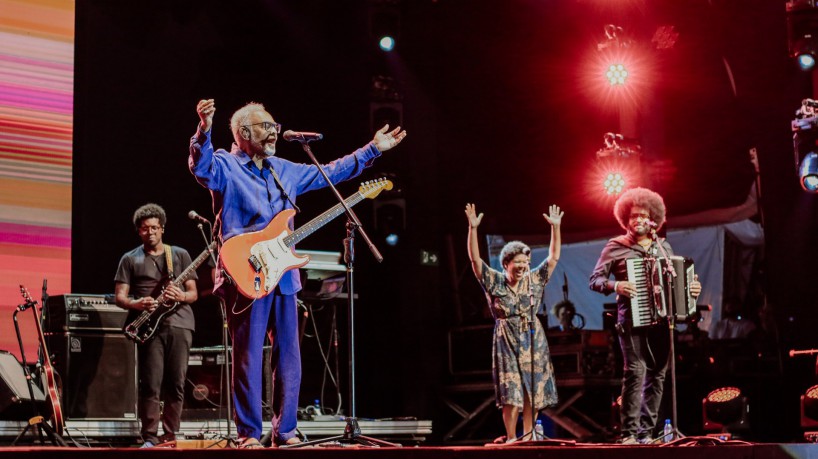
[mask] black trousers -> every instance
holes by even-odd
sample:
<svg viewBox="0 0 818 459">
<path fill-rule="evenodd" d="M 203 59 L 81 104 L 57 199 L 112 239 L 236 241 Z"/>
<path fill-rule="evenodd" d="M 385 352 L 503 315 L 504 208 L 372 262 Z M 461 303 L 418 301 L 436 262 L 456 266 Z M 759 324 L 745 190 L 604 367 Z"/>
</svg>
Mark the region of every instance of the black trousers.
<svg viewBox="0 0 818 459">
<path fill-rule="evenodd" d="M 159 443 L 158 432 L 160 417 L 163 426 L 164 440 L 173 440 L 180 429 L 180 421 L 184 398 L 184 387 L 193 331 L 176 327 L 162 326 L 151 340 L 139 346 L 139 391 L 138 410 L 141 423 L 141 433 L 143 441 L 150 441 L 155 444 Z M 164 406 L 160 413 L 160 399 Z"/>
<path fill-rule="evenodd" d="M 653 437 L 663 393 L 665 378 L 669 360 L 669 331 L 666 321 L 653 326 L 636 328 L 626 326 L 620 334 L 619 339 L 624 361 L 624 371 L 622 385 L 621 427 L 623 437 L 634 436 L 641 438 Z"/>
</svg>

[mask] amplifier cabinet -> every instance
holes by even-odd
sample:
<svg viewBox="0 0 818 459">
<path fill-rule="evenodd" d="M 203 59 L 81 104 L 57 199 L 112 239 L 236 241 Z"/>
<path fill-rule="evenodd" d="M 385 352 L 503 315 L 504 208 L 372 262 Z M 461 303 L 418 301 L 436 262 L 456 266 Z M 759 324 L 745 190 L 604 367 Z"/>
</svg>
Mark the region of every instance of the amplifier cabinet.
<svg viewBox="0 0 818 459">
<path fill-rule="evenodd" d="M 46 311 L 44 315 L 44 331 L 54 333 L 61 333 L 71 331 L 86 331 L 121 332 L 129 312 L 115 305 L 113 295 L 71 294 L 50 296 L 46 303 Z"/>
<path fill-rule="evenodd" d="M 49 350 L 54 356 L 52 363 L 61 380 L 62 390 L 62 408 L 67 420 L 133 420 L 137 419 L 137 352 L 135 343 L 126 338 L 124 334 L 74 332 L 59 334 L 47 334 L 46 339 Z"/>
</svg>

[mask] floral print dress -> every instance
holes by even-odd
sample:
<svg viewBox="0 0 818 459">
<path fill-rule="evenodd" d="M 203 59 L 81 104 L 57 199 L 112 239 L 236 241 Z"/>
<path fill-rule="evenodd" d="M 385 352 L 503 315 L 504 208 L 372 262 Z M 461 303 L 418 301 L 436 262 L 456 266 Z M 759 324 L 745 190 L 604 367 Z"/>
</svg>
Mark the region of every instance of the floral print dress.
<svg viewBox="0 0 818 459">
<path fill-rule="evenodd" d="M 528 323 L 532 318 L 529 294 L 529 277 L 524 277 L 518 284 L 516 293 L 507 285 L 505 273 L 493 269 L 483 262 L 482 277 L 480 281 L 486 295 L 491 313 L 495 320 L 493 339 L 493 376 L 495 387 L 497 406 L 509 405 L 523 407 L 524 393 L 531 393 L 531 349 L 532 341 Z M 558 400 L 554 373 L 544 329 L 538 319 L 534 315 L 534 404 L 534 409 L 539 410 L 557 404 Z M 544 288 L 548 281 L 548 269 L 545 261 L 531 271 L 531 290 L 534 296 L 535 308 L 540 306 L 544 293 Z"/>
</svg>

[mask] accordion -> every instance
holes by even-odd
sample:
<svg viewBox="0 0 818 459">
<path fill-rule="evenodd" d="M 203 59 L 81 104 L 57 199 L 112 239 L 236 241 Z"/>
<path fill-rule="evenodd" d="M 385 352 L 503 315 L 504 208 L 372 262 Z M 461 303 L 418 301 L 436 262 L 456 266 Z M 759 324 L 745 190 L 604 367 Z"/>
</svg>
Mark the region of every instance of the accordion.
<svg viewBox="0 0 818 459">
<path fill-rule="evenodd" d="M 628 281 L 636 285 L 637 295 L 630 298 L 631 319 L 634 327 L 644 327 L 655 323 L 658 319 L 668 317 L 672 312 L 676 320 L 684 321 L 691 317 L 696 311 L 696 300 L 690 295 L 690 285 L 694 280 L 694 265 L 691 259 L 678 256 L 673 256 L 669 258 L 654 258 L 650 257 L 626 260 Z M 669 286 L 666 273 L 670 264 L 677 275 Z M 671 306 L 674 311 L 668 311 Z"/>
</svg>

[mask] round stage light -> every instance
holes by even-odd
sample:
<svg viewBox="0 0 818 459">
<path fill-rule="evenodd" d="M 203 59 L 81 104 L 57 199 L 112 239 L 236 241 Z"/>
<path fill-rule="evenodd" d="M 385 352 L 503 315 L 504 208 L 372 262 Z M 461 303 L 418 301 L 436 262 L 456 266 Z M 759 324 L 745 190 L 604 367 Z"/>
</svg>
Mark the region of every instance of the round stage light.
<svg viewBox="0 0 818 459">
<path fill-rule="evenodd" d="M 735 387 L 724 387 L 712 391 L 708 394 L 703 403 L 706 417 L 710 421 L 725 425 L 741 420 L 744 404 L 741 398 L 741 390 Z"/>
<path fill-rule="evenodd" d="M 806 392 L 803 398 L 803 404 L 804 416 L 815 421 L 818 421 L 818 384 L 809 388 Z"/>
<path fill-rule="evenodd" d="M 797 61 L 800 68 L 805 71 L 810 71 L 814 68 L 815 64 L 815 57 L 811 54 L 805 53 L 797 56 Z"/>
<path fill-rule="evenodd" d="M 611 172 L 604 178 L 603 186 L 605 190 L 608 195 L 618 195 L 625 189 L 626 183 L 624 176 L 620 173 L 616 172 Z"/>
<path fill-rule="evenodd" d="M 800 182 L 803 189 L 813 193 L 818 193 L 818 154 L 815 152 L 809 152 L 801 161 L 798 169 Z"/>
<path fill-rule="evenodd" d="M 389 36 L 383 36 L 379 41 L 379 46 L 383 51 L 387 51 L 388 52 L 393 50 L 395 45 L 395 41 L 393 37 Z"/>
<path fill-rule="evenodd" d="M 606 77 L 609 82 L 611 86 L 624 85 L 627 79 L 629 73 L 624 64 L 618 63 L 616 64 L 611 64 L 608 68 L 606 72 Z"/>
</svg>

